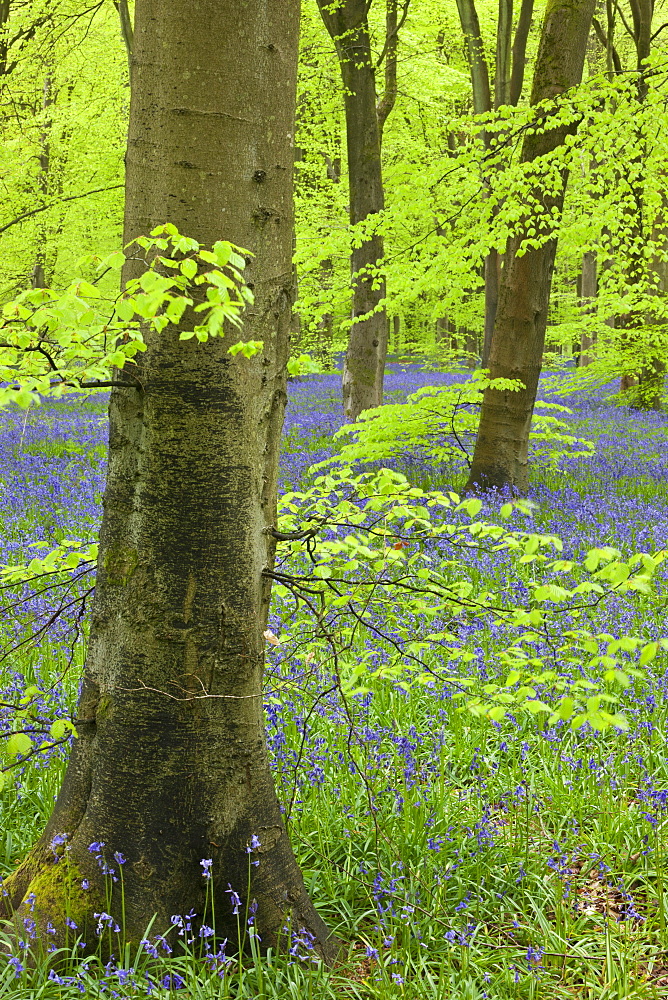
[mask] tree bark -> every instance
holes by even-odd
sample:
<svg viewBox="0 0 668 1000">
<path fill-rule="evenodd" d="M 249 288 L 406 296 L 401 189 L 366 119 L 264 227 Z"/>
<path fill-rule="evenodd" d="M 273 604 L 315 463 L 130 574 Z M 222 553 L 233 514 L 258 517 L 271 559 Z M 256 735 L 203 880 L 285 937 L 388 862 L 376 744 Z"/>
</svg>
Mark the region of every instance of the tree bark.
<svg viewBox="0 0 668 1000">
<path fill-rule="evenodd" d="M 462 31 L 464 35 L 471 78 L 474 114 L 487 114 L 491 109 L 491 95 L 488 64 L 486 59 L 477 11 L 474 0 L 457 0 L 457 4 Z"/>
<path fill-rule="evenodd" d="M 0 0 L 0 78 L 6 75 L 8 71 L 8 61 L 9 47 L 8 30 L 7 26 L 9 21 L 10 7 L 10 0 Z"/>
<path fill-rule="evenodd" d="M 527 40 L 533 11 L 533 0 L 523 0 L 514 39 L 512 35 L 512 21 L 513 7 L 512 0 L 499 0 L 497 27 L 494 92 L 494 108 L 498 109 L 505 104 L 517 105 L 522 91 Z M 472 85 L 474 114 L 487 114 L 493 109 L 489 73 L 475 0 L 457 0 L 461 26 L 465 38 Z M 503 258 L 496 248 L 491 248 L 484 261 L 484 277 L 485 297 L 484 326 L 481 361 L 483 369 L 488 366 L 499 295 L 499 284 Z M 486 149 L 489 143 L 489 134 L 483 133 L 483 143 Z"/>
<path fill-rule="evenodd" d="M 524 238 L 521 230 L 507 245 L 489 366 L 492 378 L 504 377 L 522 380 L 525 388 L 519 392 L 485 391 L 474 455 L 466 490 L 470 492 L 494 487 L 525 491 L 528 484 L 528 441 L 542 359 L 552 274 L 556 250 L 556 238 L 549 239 L 544 245 L 517 256 Z M 550 0 L 546 8 L 531 97 L 532 105 L 558 96 L 580 82 L 595 0 Z M 561 145 L 572 126 L 562 126 L 524 138 L 522 161 L 530 162 L 551 152 Z M 547 200 L 551 209 L 561 212 L 567 177 L 563 176 L 562 188 Z"/>
<path fill-rule="evenodd" d="M 512 68 L 512 32 L 513 0 L 499 0 L 496 48 L 495 103 L 497 109 L 510 103 L 510 95 Z"/>
<path fill-rule="evenodd" d="M 386 38 L 383 56 L 384 60 L 385 82 L 383 96 L 377 101 L 377 111 L 379 138 L 382 146 L 383 131 L 385 123 L 392 111 L 396 102 L 397 92 L 397 60 L 398 38 L 398 0 L 387 0 L 386 7 Z"/>
<path fill-rule="evenodd" d="M 521 6 L 512 47 L 512 66 L 510 86 L 510 103 L 515 107 L 518 103 L 523 89 L 524 73 L 526 62 L 526 49 L 529 31 L 532 23 L 534 0 L 522 0 Z"/>
<path fill-rule="evenodd" d="M 121 32 L 126 49 L 129 73 L 131 74 L 131 67 L 134 31 L 131 14 L 129 8 L 128 0 L 114 0 L 115 5 L 119 15 Z"/>
<path fill-rule="evenodd" d="M 250 360 L 226 352 L 238 331 L 206 344 L 180 342 L 174 326 L 147 336 L 148 347 L 136 372 L 144 388 L 113 389 L 110 404 L 109 463 L 89 649 L 76 722 L 78 734 L 59 797 L 45 831 L 31 854 L 7 883 L 3 906 L 22 918 L 27 893 L 36 893 L 35 916 L 62 928 L 66 907 L 92 943 L 93 912 L 105 908 L 105 878 L 88 845 L 102 841 L 111 867 L 115 850 L 126 856 L 122 881 L 111 886 L 113 911 L 120 923 L 122 884 L 126 940 L 138 941 L 155 914 L 153 933 L 168 929 L 171 915 L 195 911 L 197 921 L 212 921 L 199 861 L 212 858 L 217 932 L 234 940 L 237 926 L 227 891 L 229 885 L 240 894 L 244 908 L 255 898 L 262 947 L 277 947 L 286 921 L 313 934 L 318 952 L 331 960 L 334 945 L 307 895 L 284 826 L 267 758 L 262 701 L 263 650 L 270 586 L 262 572 L 272 565 L 279 438 L 283 415 L 292 289 L 292 166 L 299 6 L 291 2 L 189 0 L 189 4 L 137 0 L 126 184 L 125 239 L 130 240 L 167 220 L 206 246 L 223 237 L 255 253 L 247 269 L 256 300 L 244 316 L 244 337 L 264 340 L 264 354 Z M 55 863 L 49 844 L 58 833 L 67 835 L 67 858 Z M 253 835 L 261 841 L 251 866 L 247 849 Z M 141 265 L 129 260 L 124 277 L 137 276 Z"/>
<path fill-rule="evenodd" d="M 346 124 L 350 210 L 350 225 L 355 226 L 384 210 L 384 195 L 382 177 L 380 133 L 376 108 L 376 89 L 365 0 L 344 0 L 338 7 L 327 0 L 317 1 L 326 28 L 336 47 L 343 82 Z M 343 408 L 347 419 L 354 422 L 363 410 L 381 405 L 383 398 L 383 382 L 388 336 L 388 319 L 383 303 L 385 296 L 385 280 L 377 274 L 384 255 L 383 236 L 376 234 L 368 237 L 351 251 L 351 272 L 353 289 L 352 322 L 343 373 Z"/>
<path fill-rule="evenodd" d="M 584 311 L 591 312 L 595 310 L 595 302 L 598 290 L 597 267 L 597 256 L 595 251 L 586 251 L 583 255 L 581 272 L 580 289 L 580 304 Z M 592 363 L 592 348 L 596 339 L 584 331 L 581 336 L 578 363 L 578 367 L 585 367 Z"/>
<path fill-rule="evenodd" d="M 629 283 L 639 285 L 646 281 L 653 282 L 652 268 L 647 267 L 643 250 L 647 234 L 645 218 L 647 154 L 642 136 L 639 131 L 638 136 L 640 150 L 629 173 L 633 194 L 634 215 L 629 234 L 632 250 L 628 273 Z M 642 409 L 657 409 L 661 407 L 665 368 L 664 352 L 660 351 L 653 354 L 649 344 L 646 360 L 635 372 L 628 372 L 620 379 L 620 391 L 638 387 L 631 397 L 632 405 Z M 630 0 L 632 23 L 632 37 L 635 46 L 637 79 L 636 92 L 638 105 L 642 106 L 646 101 L 649 90 L 649 83 L 645 73 L 651 49 L 654 0 Z M 620 338 L 622 350 L 627 347 L 632 355 L 634 348 L 634 331 L 645 326 L 646 317 L 636 311 L 619 318 L 619 326 L 623 331 Z"/>
</svg>

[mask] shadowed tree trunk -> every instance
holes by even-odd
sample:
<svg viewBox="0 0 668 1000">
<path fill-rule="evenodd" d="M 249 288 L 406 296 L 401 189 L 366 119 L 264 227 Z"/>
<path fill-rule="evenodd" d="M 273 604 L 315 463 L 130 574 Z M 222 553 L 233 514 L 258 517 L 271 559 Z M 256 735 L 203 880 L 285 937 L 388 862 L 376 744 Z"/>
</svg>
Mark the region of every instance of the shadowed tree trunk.
<svg viewBox="0 0 668 1000">
<path fill-rule="evenodd" d="M 317 1 L 326 28 L 336 47 L 344 89 L 350 209 L 350 224 L 354 226 L 384 209 L 384 195 L 382 177 L 380 132 L 376 107 L 376 87 L 367 16 L 368 0 L 344 0 L 339 4 L 326 0 Z M 353 289 L 352 324 L 344 365 L 343 382 L 343 406 L 347 420 L 356 420 L 362 410 L 381 405 L 383 397 L 383 382 L 388 336 L 388 321 L 385 309 L 381 304 L 385 297 L 385 281 L 376 275 L 384 253 L 382 235 L 374 234 L 367 237 L 351 251 L 351 269 Z"/>
<path fill-rule="evenodd" d="M 235 939 L 237 922 L 227 894 L 228 884 L 240 894 L 243 907 L 257 899 L 257 924 L 263 947 L 276 946 L 286 921 L 312 932 L 317 950 L 331 959 L 334 945 L 307 895 L 287 837 L 268 764 L 261 692 L 269 586 L 263 571 L 272 565 L 279 436 L 283 417 L 292 289 L 292 167 L 299 5 L 294 3 L 137 0 L 126 184 L 125 237 L 128 241 L 167 220 L 206 246 L 224 237 L 254 252 L 248 270 L 256 300 L 244 316 L 244 337 L 264 340 L 264 354 L 249 360 L 226 353 L 238 331 L 207 344 L 179 342 L 179 328 L 149 335 L 137 372 L 143 388 L 114 388 L 110 403 L 109 464 L 89 648 L 76 722 L 78 734 L 60 793 L 45 832 L 27 859 L 6 883 L 2 907 L 22 919 L 27 893 L 36 894 L 34 917 L 42 928 L 49 919 L 62 931 L 66 908 L 92 942 L 93 912 L 105 909 L 105 877 L 88 845 L 104 842 L 103 854 L 116 870 L 115 850 L 126 856 L 122 882 L 126 937 L 137 942 L 155 914 L 154 933 L 168 929 L 171 915 L 195 911 L 197 922 L 205 918 L 205 886 L 199 861 L 211 858 L 217 932 Z M 57 835 L 66 835 L 67 856 L 56 864 L 50 845 Z M 120 883 L 113 884 L 112 910 L 120 921 Z M 254 836 L 260 840 L 252 867 L 247 850 Z M 141 265 L 129 260 L 124 277 L 137 276 Z"/>
<path fill-rule="evenodd" d="M 8 41 L 8 30 L 7 26 L 9 21 L 10 7 L 10 0 L 0 0 L 0 77 L 6 76 L 8 69 L 8 52 L 9 48 Z"/>
<path fill-rule="evenodd" d="M 466 489 L 471 491 L 495 487 L 524 491 L 528 484 L 528 441 L 542 359 L 552 274 L 556 250 L 556 238 L 549 239 L 544 245 L 517 256 L 524 238 L 522 232 L 508 241 L 489 365 L 491 376 L 520 379 L 526 387 L 519 392 L 485 391 L 474 455 Z M 550 0 L 547 6 L 535 69 L 531 105 L 558 96 L 580 82 L 595 0 Z M 548 154 L 561 145 L 573 126 L 564 125 L 525 138 L 521 157 L 526 163 Z M 567 177 L 563 176 L 560 191 L 543 199 L 548 211 L 561 212 Z"/>
</svg>

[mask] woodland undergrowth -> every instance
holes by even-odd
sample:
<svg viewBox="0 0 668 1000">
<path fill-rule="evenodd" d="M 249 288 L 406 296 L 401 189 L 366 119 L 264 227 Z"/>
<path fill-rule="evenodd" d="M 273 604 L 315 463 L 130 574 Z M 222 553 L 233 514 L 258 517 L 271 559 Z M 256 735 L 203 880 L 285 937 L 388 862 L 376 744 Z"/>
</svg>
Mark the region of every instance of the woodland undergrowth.
<svg viewBox="0 0 668 1000">
<path fill-rule="evenodd" d="M 647 648 L 666 636 L 666 573 L 660 565 L 652 588 L 609 596 L 578 617 L 551 604 L 548 627 L 530 645 L 539 679 L 534 694 L 518 698 L 508 651 L 516 640 L 512 622 L 466 601 L 435 609 L 410 596 L 354 601 L 345 621 L 347 590 L 314 628 L 315 610 L 278 579 L 267 644 L 266 720 L 268 745 L 288 827 L 312 899 L 343 944 L 337 967 L 323 969 L 304 938 L 287 931 L 284 954 L 261 956 L 251 908 L 243 912 L 233 885 L 228 893 L 246 946 L 241 958 L 217 939 L 206 920 L 176 914 L 170 934 L 156 939 L 149 928 L 139 951 L 125 948 L 121 914 L 100 914 L 97 933 L 115 954 L 110 962 L 85 953 L 74 925 L 67 955 L 54 956 L 33 941 L 28 920 L 23 950 L 6 945 L 7 959 L 0 959 L 0 997 L 155 996 L 286 998 L 568 998 L 650 1000 L 668 992 L 666 853 L 668 849 L 668 766 L 666 760 L 668 657 L 659 644 L 638 668 L 633 649 L 609 645 L 636 635 Z M 618 550 L 621 559 L 663 549 L 668 537 L 668 417 L 615 406 L 603 389 L 565 399 L 569 433 L 594 441 L 595 451 L 534 469 L 529 508 L 500 515 L 507 498 L 488 496 L 475 516 L 482 521 L 562 540 L 561 560 L 583 561 L 590 550 Z M 87 594 L 93 582 L 84 565 L 53 622 L 47 593 L 4 623 L 1 702 L 10 703 L 34 687 L 21 729 L 28 738 L 6 755 L 1 807 L 0 870 L 9 874 L 42 831 L 61 778 L 70 734 L 64 723 L 74 710 L 86 639 Z M 68 539 L 94 540 L 103 488 L 106 424 L 104 404 L 99 396 L 85 403 L 61 401 L 1 415 L 0 515 L 6 565 L 43 553 Z M 318 375 L 292 381 L 282 460 L 283 492 L 303 490 L 313 483 L 308 468 L 332 455 L 332 434 L 341 425 L 337 375 Z M 621 724 L 571 726 L 572 713 L 557 714 L 575 681 L 593 677 L 592 658 L 562 637 L 586 621 L 625 679 L 602 685 Z M 475 596 L 487 592 L 511 606 L 531 607 L 533 561 L 517 564 L 512 551 L 491 546 L 460 554 Z M 465 479 L 466 457 L 439 464 L 416 453 L 397 457 L 393 467 L 418 489 L 456 494 Z M 387 378 L 388 399 L 397 403 L 423 385 L 442 385 L 462 376 L 393 363 Z M 444 544 L 434 541 L 421 550 L 422 566 L 450 580 L 459 572 Z M 121 879 L 124 860 L 113 844 L 91 846 L 111 878 Z M 417 544 L 409 539 L 392 547 L 413 574 Z M 277 568 L 318 565 L 318 551 L 316 547 Z M 42 628 L 37 641 L 15 646 L 29 622 Z M 338 629 L 339 659 L 329 649 L 325 627 Z M 547 702 L 551 711 L 526 711 L 526 700 Z M 347 552 L 353 580 L 364 579 L 361 570 Z M 3 708 L 3 729 L 18 725 Z M 248 870 L 261 857 L 250 844 Z M 211 876 L 205 857 L 197 879 Z M 336 537 L 325 524 L 320 541 Z"/>
</svg>

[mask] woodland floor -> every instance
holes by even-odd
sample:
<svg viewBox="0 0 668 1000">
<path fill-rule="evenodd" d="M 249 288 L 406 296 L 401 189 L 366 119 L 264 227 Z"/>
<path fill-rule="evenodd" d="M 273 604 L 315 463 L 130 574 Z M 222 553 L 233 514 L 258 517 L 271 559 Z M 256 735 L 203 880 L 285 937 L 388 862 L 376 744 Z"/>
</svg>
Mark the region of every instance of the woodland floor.
<svg viewBox="0 0 668 1000">
<path fill-rule="evenodd" d="M 0 997 L 157 996 L 280 998 L 301 997 L 454 998 L 458 1000 L 576 997 L 591 1000 L 668 997 L 668 763 L 666 756 L 668 657 L 661 653 L 620 696 L 630 729 L 599 733 L 510 714 L 499 724 L 462 712 L 446 682 L 405 690 L 383 681 L 354 701 L 354 728 L 336 696 L 322 696 L 325 679 L 314 674 L 307 650 L 290 658 L 281 646 L 271 657 L 267 690 L 267 735 L 281 798 L 289 812 L 289 828 L 309 889 L 327 923 L 350 945 L 342 965 L 328 973 L 309 958 L 235 963 L 221 976 L 190 955 L 167 958 L 160 973 L 147 973 L 146 955 L 127 956 L 106 968 L 74 959 L 66 977 L 0 960 Z M 533 471 L 533 531 L 560 535 L 567 558 L 575 558 L 596 546 L 615 546 L 627 554 L 664 548 L 668 538 L 668 416 L 617 407 L 604 390 L 569 400 L 575 432 L 596 441 L 596 455 Z M 105 403 L 99 399 L 85 403 L 50 403 L 41 409 L 0 415 L 0 563 L 25 559 L 36 541 L 51 547 L 66 538 L 94 538 L 99 519 L 106 449 Z M 330 454 L 332 432 L 341 425 L 338 375 L 318 375 L 291 383 L 281 470 L 283 488 L 297 489 L 308 481 L 308 467 Z M 69 713 L 75 702 L 86 637 L 66 618 L 45 641 L 4 658 L 0 700 L 7 703 L 31 681 L 50 692 L 41 707 L 53 717 Z M 0 799 L 0 871 L 10 872 L 36 838 L 50 810 L 62 773 L 65 755 L 57 749 L 12 772 Z M 597 628 L 615 638 L 635 633 L 649 640 L 666 635 L 666 574 L 658 580 L 658 595 L 614 599 L 598 614 Z M 473 654 L 467 672 L 482 685 L 500 674 L 499 653 L 509 636 L 484 620 L 467 619 L 459 632 Z M 394 364 L 386 379 L 387 398 L 398 401 L 419 387 L 456 377 Z M 463 470 L 430 468 L 414 456 L 396 467 L 424 489 L 462 487 Z M 522 580 L 508 579 L 508 562 L 489 556 L 477 568 L 482 585 L 523 590 Z M 278 636 L 294 627 L 291 608 L 276 600 L 270 627 Z M 14 642 L 26 623 L 4 620 L 4 640 Z M 498 502 L 489 499 L 479 517 L 495 518 Z M 31 615 L 47 610 L 35 600 Z M 272 685 L 279 674 L 291 684 Z M 55 682 L 69 660 L 73 666 Z"/>
</svg>

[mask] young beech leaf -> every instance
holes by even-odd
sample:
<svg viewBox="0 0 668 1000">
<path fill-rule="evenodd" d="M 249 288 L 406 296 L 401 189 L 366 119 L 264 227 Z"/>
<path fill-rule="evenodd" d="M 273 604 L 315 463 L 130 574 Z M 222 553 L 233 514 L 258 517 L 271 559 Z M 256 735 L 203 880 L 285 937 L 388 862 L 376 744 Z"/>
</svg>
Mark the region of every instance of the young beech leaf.
<svg viewBox="0 0 668 1000">
<path fill-rule="evenodd" d="M 31 750 L 32 746 L 32 742 L 29 736 L 23 733 L 15 733 L 8 738 L 5 744 L 5 754 L 8 759 L 13 759 L 20 755 L 23 756 Z"/>
<path fill-rule="evenodd" d="M 239 342 L 229 347 L 227 352 L 233 356 L 235 356 L 240 353 L 244 355 L 246 358 L 250 358 L 261 351 L 264 346 L 264 341 L 247 341 L 245 342 Z"/>
<path fill-rule="evenodd" d="M 180 270 L 183 275 L 191 281 L 197 273 L 197 262 L 191 258 L 188 258 L 180 262 Z"/>
</svg>

